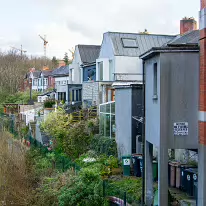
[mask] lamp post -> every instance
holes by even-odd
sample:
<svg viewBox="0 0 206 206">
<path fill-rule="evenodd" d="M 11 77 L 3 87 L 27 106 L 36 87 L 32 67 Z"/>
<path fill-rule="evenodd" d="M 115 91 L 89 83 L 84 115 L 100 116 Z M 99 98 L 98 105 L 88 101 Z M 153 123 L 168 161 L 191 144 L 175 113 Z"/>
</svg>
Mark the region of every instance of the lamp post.
<svg viewBox="0 0 206 206">
<path fill-rule="evenodd" d="M 41 75 L 42 83 L 42 94 L 44 91 L 44 75 L 42 71 Z"/>
<path fill-rule="evenodd" d="M 34 103 L 32 99 L 32 78 L 30 78 L 29 81 L 30 94 L 30 98 L 29 103 L 31 105 L 35 104 Z"/>
</svg>

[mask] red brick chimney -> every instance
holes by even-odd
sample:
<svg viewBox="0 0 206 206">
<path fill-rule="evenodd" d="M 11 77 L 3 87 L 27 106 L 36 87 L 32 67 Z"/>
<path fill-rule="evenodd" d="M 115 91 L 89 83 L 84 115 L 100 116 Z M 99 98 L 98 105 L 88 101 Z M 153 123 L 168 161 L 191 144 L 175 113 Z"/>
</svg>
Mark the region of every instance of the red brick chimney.
<svg viewBox="0 0 206 206">
<path fill-rule="evenodd" d="M 193 18 L 188 18 L 186 17 L 181 20 L 180 21 L 180 34 L 182 35 L 187 32 L 189 31 L 196 30 L 197 30 L 197 23 L 195 19 Z"/>
</svg>

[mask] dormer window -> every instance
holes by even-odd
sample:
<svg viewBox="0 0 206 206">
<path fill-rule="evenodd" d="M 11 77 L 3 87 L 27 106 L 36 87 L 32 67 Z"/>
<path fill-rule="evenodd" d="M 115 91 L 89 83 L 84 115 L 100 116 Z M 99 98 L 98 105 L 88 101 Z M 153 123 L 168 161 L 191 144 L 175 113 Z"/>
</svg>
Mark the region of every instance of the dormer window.
<svg viewBox="0 0 206 206">
<path fill-rule="evenodd" d="M 123 46 L 123 47 L 128 48 L 138 48 L 137 40 L 136 39 L 128 38 L 121 38 Z"/>
</svg>

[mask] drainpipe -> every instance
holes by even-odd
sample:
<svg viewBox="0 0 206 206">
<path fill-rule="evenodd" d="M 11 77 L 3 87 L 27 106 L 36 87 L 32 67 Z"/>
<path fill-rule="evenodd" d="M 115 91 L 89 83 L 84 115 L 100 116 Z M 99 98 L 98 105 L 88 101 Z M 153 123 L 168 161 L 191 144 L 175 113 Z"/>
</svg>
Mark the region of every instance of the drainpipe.
<svg viewBox="0 0 206 206">
<path fill-rule="evenodd" d="M 143 166 L 142 170 L 143 168 L 142 176 L 143 174 L 142 179 L 142 206 L 146 205 L 145 204 L 145 61 L 143 61 L 143 77 L 142 94 L 142 116 L 143 120 L 142 127 L 142 157 L 143 163 L 142 168 Z"/>
</svg>

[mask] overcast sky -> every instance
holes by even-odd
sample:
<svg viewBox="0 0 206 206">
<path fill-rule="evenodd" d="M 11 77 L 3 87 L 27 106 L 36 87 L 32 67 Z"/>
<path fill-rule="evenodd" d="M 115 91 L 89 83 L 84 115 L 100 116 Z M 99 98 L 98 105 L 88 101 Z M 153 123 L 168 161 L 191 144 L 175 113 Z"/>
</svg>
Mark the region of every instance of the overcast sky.
<svg viewBox="0 0 206 206">
<path fill-rule="evenodd" d="M 133 33 L 142 31 L 146 28 L 150 33 L 165 34 L 175 34 L 179 33 L 179 20 L 184 16 L 195 17 L 198 21 L 198 13 L 200 6 L 200 0 L 72 0 L 0 0 L 0 49 L 4 51 L 11 46 L 18 47 L 22 44 L 27 53 L 31 55 L 43 55 L 43 42 L 37 35 L 46 35 L 49 42 L 47 52 L 49 57 L 55 56 L 59 58 L 63 58 L 65 52 L 78 44 L 101 44 L 103 33 L 109 31 L 129 32 Z"/>
</svg>

